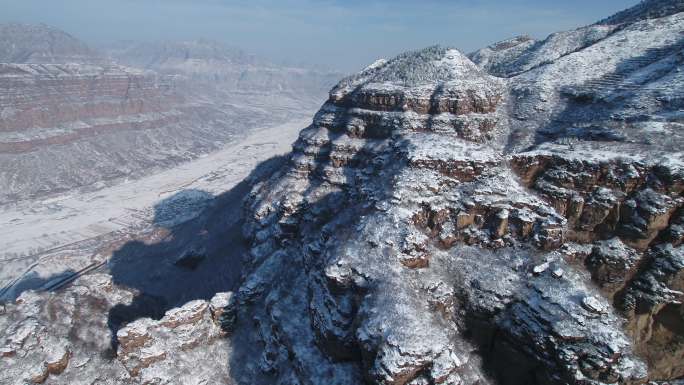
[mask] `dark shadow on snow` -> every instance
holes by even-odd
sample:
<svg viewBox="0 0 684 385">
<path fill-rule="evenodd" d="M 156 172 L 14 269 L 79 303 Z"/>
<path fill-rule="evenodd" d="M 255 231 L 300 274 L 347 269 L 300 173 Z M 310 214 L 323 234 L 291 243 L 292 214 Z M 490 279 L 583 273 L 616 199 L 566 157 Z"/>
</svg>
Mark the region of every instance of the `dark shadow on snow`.
<svg viewBox="0 0 684 385">
<path fill-rule="evenodd" d="M 216 293 L 234 290 L 239 286 L 243 254 L 246 250 L 241 234 L 242 221 L 242 201 L 251 189 L 252 181 L 271 172 L 283 162 L 283 157 L 274 157 L 259 164 L 249 176 L 230 190 L 215 197 L 206 192 L 198 190 L 183 190 L 155 205 L 155 224 L 158 228 L 154 233 L 162 236 L 149 241 L 136 240 L 128 242 L 113 253 L 108 264 L 109 271 L 115 284 L 138 291 L 131 304 L 117 304 L 109 311 L 108 322 L 112 337 L 112 353 L 117 351 L 116 333 L 123 325 L 145 317 L 160 319 L 167 310 L 197 299 L 210 300 Z"/>
<path fill-rule="evenodd" d="M 42 291 L 55 291 L 74 280 L 74 279 L 78 277 L 78 272 L 69 269 L 64 271 L 57 273 L 47 277 L 42 277 L 34 271 L 32 271 L 24 276 L 14 284 L 11 284 L 5 288 L 0 293 L 0 304 L 6 301 L 13 301 L 17 298 L 24 292 L 29 290 Z"/>
</svg>

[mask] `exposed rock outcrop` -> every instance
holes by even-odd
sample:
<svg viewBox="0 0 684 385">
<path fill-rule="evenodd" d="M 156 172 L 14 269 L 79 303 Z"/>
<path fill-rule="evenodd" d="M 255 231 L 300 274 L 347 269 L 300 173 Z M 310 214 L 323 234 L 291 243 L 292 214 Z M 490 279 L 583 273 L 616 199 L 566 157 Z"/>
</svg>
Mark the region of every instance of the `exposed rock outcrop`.
<svg viewBox="0 0 684 385">
<path fill-rule="evenodd" d="M 684 376 L 682 361 L 684 357 L 684 326 L 682 322 L 684 314 L 684 307 L 681 303 L 684 299 L 684 250 L 682 246 L 674 247 L 668 244 L 651 249 L 648 254 L 648 263 L 641 272 L 625 289 L 618 306 L 628 316 L 629 322 L 628 327 L 636 343 L 637 349 L 647 360 L 651 374 L 657 378 L 680 378 Z"/>
<path fill-rule="evenodd" d="M 25 292 L 12 304 L 5 304 L 5 310 L 0 316 L 0 343 L 3 347 L 0 359 L 0 382 L 4 384 L 37 384 L 42 383 L 61 384 L 82 382 L 95 382 L 117 384 L 125 383 L 128 376 L 122 365 L 109 361 L 111 340 L 108 331 L 107 309 L 119 301 L 124 302 L 132 300 L 133 293 L 116 288 L 111 282 L 111 278 L 103 275 L 90 275 L 82 279 L 82 283 L 73 286 L 58 295 L 32 292 Z"/>
<path fill-rule="evenodd" d="M 229 383 L 228 361 L 230 349 L 226 338 L 235 320 L 236 306 L 231 293 L 218 293 L 211 301 L 196 300 L 168 311 L 159 319 L 143 318 L 127 324 L 112 335 L 111 309 L 116 305 L 131 304 L 139 293 L 114 285 L 110 276 L 103 274 L 94 274 L 80 278 L 73 286 L 60 293 L 25 292 L 12 304 L 7 304 L 0 316 L 0 384 L 64 384 L 87 383 L 110 384 L 180 384 Z M 155 312 L 147 303 L 145 313 Z"/>
<path fill-rule="evenodd" d="M 154 148 L 173 150 L 173 146 L 168 145 L 182 128 L 192 124 L 190 111 L 183 107 L 183 98 L 176 90 L 171 78 L 120 66 L 74 63 L 70 64 L 0 64 L 0 165 L 6 171 L 0 178 L 0 183 L 5 187 L 0 195 L 0 203 L 23 200 L 121 177 L 139 175 L 142 167 L 158 167 L 169 161 L 163 156 L 154 161 L 144 154 Z M 146 146 L 138 144 L 145 137 Z M 162 132 L 167 135 L 158 137 Z"/>
<path fill-rule="evenodd" d="M 215 345 L 219 339 L 225 336 L 224 329 L 230 329 L 234 320 L 230 320 L 229 313 L 235 313 L 231 299 L 231 293 L 219 293 L 211 301 L 195 300 L 187 303 L 181 307 L 170 310 L 158 321 L 147 318 L 137 320 L 116 331 L 118 344 L 117 358 L 133 377 L 144 383 L 199 383 L 217 375 L 216 369 L 222 367 L 226 370 L 219 374 L 219 377 L 228 378 L 227 367 L 219 363 L 227 360 L 227 351 L 214 351 L 214 356 L 209 359 L 220 362 L 207 363 L 210 367 L 201 364 L 208 352 L 203 348 L 208 345 Z M 179 369 L 179 365 L 186 366 L 182 378 L 170 378 L 167 374 Z M 226 346 L 222 343 L 217 344 L 221 346 Z"/>
</svg>

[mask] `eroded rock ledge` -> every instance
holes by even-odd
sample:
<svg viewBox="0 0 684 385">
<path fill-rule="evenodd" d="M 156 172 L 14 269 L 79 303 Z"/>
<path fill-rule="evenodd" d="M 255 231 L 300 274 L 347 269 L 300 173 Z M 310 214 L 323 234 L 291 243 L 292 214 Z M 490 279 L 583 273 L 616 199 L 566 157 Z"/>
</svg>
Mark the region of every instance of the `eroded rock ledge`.
<svg viewBox="0 0 684 385">
<path fill-rule="evenodd" d="M 0 384 L 69 384 L 86 383 L 109 384 L 185 384 L 228 383 L 230 377 L 228 364 L 230 351 L 228 338 L 235 322 L 236 306 L 232 293 L 218 293 L 210 301 L 196 300 L 168 311 L 159 319 L 141 318 L 127 324 L 112 335 L 112 310 L 115 306 L 130 305 L 139 299 L 140 292 L 116 286 L 109 275 L 98 273 L 81 277 L 74 285 L 58 293 L 25 292 L 14 303 L 3 305 L 0 312 Z M 151 301 L 141 306 L 153 306 Z M 148 315 L 155 310 L 147 308 Z"/>
</svg>

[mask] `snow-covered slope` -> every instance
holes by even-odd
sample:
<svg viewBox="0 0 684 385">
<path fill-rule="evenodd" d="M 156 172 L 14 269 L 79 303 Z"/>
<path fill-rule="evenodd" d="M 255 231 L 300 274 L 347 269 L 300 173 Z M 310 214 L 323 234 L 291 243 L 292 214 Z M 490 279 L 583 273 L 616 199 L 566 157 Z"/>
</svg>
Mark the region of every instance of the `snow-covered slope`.
<svg viewBox="0 0 684 385">
<path fill-rule="evenodd" d="M 642 0 L 639 4 L 598 22 L 597 24 L 626 24 L 647 19 L 653 19 L 675 14 L 675 13 L 684 12 L 684 2 L 680 0 Z"/>
<path fill-rule="evenodd" d="M 540 41 L 536 41 L 526 38 L 515 38 L 500 42 L 470 54 L 472 60 L 495 76 L 510 77 L 555 61 L 559 58 L 590 46 L 639 21 L 654 19 L 676 14 L 684 11 L 684 2 L 680 0 L 646 0 L 636 6 L 589 26 L 582 27 L 574 30 L 555 33 Z M 642 43 L 634 41 L 635 46 Z"/>
</svg>

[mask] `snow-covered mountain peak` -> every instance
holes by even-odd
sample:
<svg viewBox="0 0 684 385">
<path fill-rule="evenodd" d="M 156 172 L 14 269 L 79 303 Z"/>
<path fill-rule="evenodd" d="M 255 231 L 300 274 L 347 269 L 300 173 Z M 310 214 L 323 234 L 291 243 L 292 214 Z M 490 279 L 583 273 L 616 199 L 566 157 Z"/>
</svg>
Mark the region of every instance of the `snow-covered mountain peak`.
<svg viewBox="0 0 684 385">
<path fill-rule="evenodd" d="M 346 87 L 366 83 L 388 83 L 400 86 L 420 86 L 426 84 L 444 82 L 454 80 L 482 72 L 469 58 L 456 49 L 437 46 L 427 48 L 402 54 L 390 60 L 377 61 L 358 74 L 348 77 L 340 82 L 340 86 Z"/>
<path fill-rule="evenodd" d="M 444 92 L 469 89 L 476 90 L 485 90 L 499 87 L 502 83 L 486 73 L 461 52 L 456 49 L 437 46 L 433 46 L 424 49 L 405 53 L 387 61 L 378 61 L 357 74 L 343 79 L 331 92 L 331 98 L 340 99 L 352 94 L 366 94 L 394 92 L 399 93 L 406 91 L 415 96 L 428 98 L 437 91 Z"/>
<path fill-rule="evenodd" d="M 86 44 L 67 33 L 56 28 L 41 24 L 37 25 L 10 23 L 8 24 L 0 24 L 0 62 L 13 63 L 51 63 L 86 62 L 90 63 L 102 61 L 98 54 L 89 48 Z"/>
</svg>

